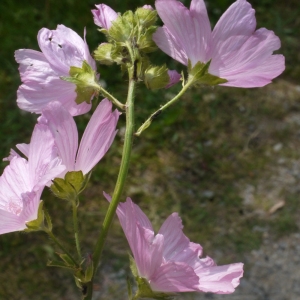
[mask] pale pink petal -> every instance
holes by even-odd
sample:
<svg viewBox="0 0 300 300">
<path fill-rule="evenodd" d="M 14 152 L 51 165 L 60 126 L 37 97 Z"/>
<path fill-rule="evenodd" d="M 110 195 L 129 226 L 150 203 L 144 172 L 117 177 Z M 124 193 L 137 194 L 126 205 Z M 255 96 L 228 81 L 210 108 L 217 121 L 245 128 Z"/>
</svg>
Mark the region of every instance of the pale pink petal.
<svg viewBox="0 0 300 300">
<path fill-rule="evenodd" d="M 41 29 L 38 34 L 38 40 L 39 46 L 46 58 L 49 63 L 54 70 L 62 76 L 69 76 L 70 67 L 73 66 L 81 68 L 82 66 L 82 62 L 87 59 L 85 51 L 86 51 L 86 46 L 83 40 L 77 33 L 63 25 L 58 25 L 56 30 L 50 30 L 46 28 Z"/>
<path fill-rule="evenodd" d="M 168 74 L 170 79 L 169 78 L 169 82 L 167 86 L 164 87 L 167 89 L 179 82 L 181 78 L 181 74 L 180 74 L 175 70 L 168 70 Z"/>
<path fill-rule="evenodd" d="M 30 144 L 22 143 L 21 144 L 17 144 L 16 147 L 24 156 L 28 158 L 30 146 Z"/>
<path fill-rule="evenodd" d="M 76 124 L 73 118 L 67 110 L 63 108 L 59 102 L 52 102 L 43 111 L 42 115 L 47 121 L 47 125 L 49 128 L 54 139 L 58 152 L 59 156 L 62 160 L 62 162 L 66 167 L 65 173 L 69 171 L 74 171 L 75 165 L 75 159 L 78 147 L 78 133 Z M 59 176 L 63 177 L 64 173 Z"/>
<path fill-rule="evenodd" d="M 203 0 L 194 0 L 191 4 L 191 11 L 186 8 L 182 3 L 176 0 L 157 0 L 155 4 L 157 11 L 165 26 L 172 35 L 191 61 L 193 67 L 198 61 L 205 62 L 208 60 L 207 54 L 210 41 L 210 26 L 205 6 Z M 154 40 L 156 43 L 155 37 L 154 33 Z"/>
<path fill-rule="evenodd" d="M 85 52 L 85 59 L 90 66 L 91 66 L 93 70 L 97 70 L 96 62 L 92 57 L 90 53 L 88 45 L 86 41 L 86 28 L 84 28 L 84 36 Z M 96 75 L 97 79 L 99 79 L 100 75 L 98 74 Z"/>
<path fill-rule="evenodd" d="M 22 49 L 15 52 L 16 61 L 20 64 L 19 68 L 21 79 L 23 83 L 19 88 L 17 94 L 18 97 L 17 102 L 20 108 L 31 112 L 40 113 L 50 101 L 60 101 L 69 112 L 73 115 L 77 115 L 85 113 L 90 110 L 92 104 L 83 103 L 78 106 L 75 102 L 77 95 L 75 91 L 76 87 L 74 84 L 64 81 L 59 78 L 62 74 L 60 75 L 51 68 L 43 53 L 37 51 L 26 49 Z"/>
<path fill-rule="evenodd" d="M 154 10 L 152 6 L 150 5 L 144 5 L 142 8 L 150 10 Z"/>
<path fill-rule="evenodd" d="M 215 60 L 216 63 L 210 66 L 209 71 L 210 73 L 228 80 L 229 81 L 223 85 L 241 87 L 258 87 L 263 86 L 271 82 L 271 80 L 281 74 L 285 67 L 283 55 L 272 55 L 274 51 L 280 48 L 280 40 L 273 32 L 263 28 L 261 28 L 254 33 L 242 46 L 239 50 L 233 52 L 231 56 L 227 56 L 226 61 L 222 62 L 220 58 Z M 218 70 L 212 69 L 218 67 L 215 65 L 219 63 Z"/>
<path fill-rule="evenodd" d="M 38 215 L 38 209 L 40 201 L 40 197 L 42 192 L 42 189 L 38 190 L 40 191 L 34 192 L 30 192 L 24 193 L 22 194 L 23 208 L 22 212 L 19 217 L 22 222 L 22 223 L 26 224 L 26 223 L 37 219 Z"/>
<path fill-rule="evenodd" d="M 118 15 L 113 9 L 108 6 L 104 4 L 98 4 L 100 5 L 95 5 L 97 9 L 93 10 L 92 9 L 92 13 L 94 18 L 94 23 L 98 26 L 104 28 L 108 30 L 111 26 L 111 22 L 117 19 Z"/>
<path fill-rule="evenodd" d="M 20 155 L 13 149 L 11 149 L 8 157 L 3 158 L 3 161 L 10 161 L 15 157 L 20 157 Z"/>
<path fill-rule="evenodd" d="M 174 36 L 171 34 L 165 26 L 162 27 L 157 29 L 155 33 L 153 35 L 153 40 L 160 49 L 174 59 L 185 65 L 188 65 L 188 58 L 186 53 Z"/>
<path fill-rule="evenodd" d="M 120 113 L 116 110 L 112 113 L 112 105 L 110 101 L 106 99 L 103 99 L 93 114 L 86 128 L 80 143 L 76 160 L 75 170 L 81 170 L 85 175 L 98 163 L 108 150 L 112 143 L 116 134 L 116 127 Z"/>
<path fill-rule="evenodd" d="M 190 58 L 193 66 L 198 61 L 206 63 L 210 59 L 209 54 L 211 39 L 211 27 L 207 12 L 206 6 L 204 0 L 192 0 L 190 7 L 190 12 L 193 19 L 194 27 L 194 35 L 191 39 L 195 38 L 194 42 L 195 44 L 195 49 L 193 52 L 195 57 L 194 59 L 192 55 Z"/>
<path fill-rule="evenodd" d="M 220 266 L 216 266 L 198 269 L 199 270 L 194 270 L 199 277 L 199 281 L 198 290 L 205 292 L 210 292 L 220 294 L 226 294 L 233 293 L 236 287 L 239 285 L 240 279 L 243 275 L 243 263 L 238 263 L 234 264 Z"/>
<path fill-rule="evenodd" d="M 155 274 L 157 270 L 163 262 L 163 257 L 164 237 L 158 233 L 155 237 L 153 231 L 143 227 L 138 223 L 132 225 L 136 227 L 135 234 L 135 243 L 131 243 L 130 245 L 136 264 L 138 271 L 140 276 L 146 278 L 150 280 Z M 127 217 L 127 222 L 131 222 L 130 219 L 130 214 Z"/>
<path fill-rule="evenodd" d="M 163 235 L 164 237 L 165 243 L 164 252 L 164 256 L 166 260 L 174 260 L 173 258 L 175 257 L 181 252 L 185 249 L 189 247 L 189 239 L 184 235 L 182 230 L 183 228 L 181 219 L 178 215 L 177 213 L 173 213 L 167 218 L 161 227 L 158 233 Z"/>
<path fill-rule="evenodd" d="M 145 228 L 148 229 L 153 232 L 153 236 L 154 236 L 154 232 L 152 226 L 152 225 L 148 218 L 141 209 L 140 209 L 138 205 L 137 205 L 132 202 L 131 198 L 128 197 L 124 203 L 120 202 L 117 208 L 117 212 L 119 220 L 124 231 L 125 232 L 126 225 L 126 221 L 127 219 L 132 220 L 132 223 L 138 223 Z M 103 193 L 106 199 L 110 202 L 111 200 L 111 196 L 103 191 Z M 127 214 L 131 214 L 132 218 L 127 218 Z"/>
<path fill-rule="evenodd" d="M 26 225 L 20 221 L 20 218 L 16 215 L 10 212 L 0 209 L 0 234 L 4 234 L 6 233 L 18 231 L 23 230 L 26 228 Z"/>
<path fill-rule="evenodd" d="M 239 50 L 242 46 L 254 32 L 256 27 L 255 11 L 251 6 L 246 0 L 238 0 L 232 4 L 222 16 L 216 25 L 213 31 L 212 36 L 212 41 L 210 55 L 212 59 L 211 66 L 212 70 L 216 69 L 215 68 L 215 64 L 218 67 L 220 59 L 226 66 L 226 61 L 232 56 L 235 51 Z"/>
<path fill-rule="evenodd" d="M 199 282 L 199 278 L 195 273 L 192 267 L 191 267 L 186 264 L 181 262 L 169 261 L 157 269 L 155 275 L 149 281 L 151 287 L 154 291 L 163 292 L 188 292 L 195 291 Z"/>
<path fill-rule="evenodd" d="M 9 165 L 5 168 L 3 174 L 0 178 L 0 208 L 11 212 L 17 214 L 19 214 L 23 208 L 23 204 L 21 200 L 21 194 L 32 190 L 33 186 L 31 180 L 29 171 L 28 162 L 24 158 L 18 157 L 14 157 L 11 161 Z"/>
</svg>

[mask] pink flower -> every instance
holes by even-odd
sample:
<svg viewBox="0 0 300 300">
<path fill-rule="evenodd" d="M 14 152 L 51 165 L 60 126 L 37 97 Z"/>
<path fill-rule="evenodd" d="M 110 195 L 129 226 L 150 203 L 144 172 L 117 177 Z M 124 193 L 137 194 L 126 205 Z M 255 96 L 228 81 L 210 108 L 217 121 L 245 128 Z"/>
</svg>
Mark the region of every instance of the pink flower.
<svg viewBox="0 0 300 300">
<path fill-rule="evenodd" d="M 30 144 L 28 145 L 22 144 L 27 154 L 28 160 L 21 157 L 15 152 L 11 150 L 10 163 L 5 169 L 0 179 L 0 234 L 22 230 L 26 229 L 26 223 L 33 220 L 37 219 L 37 215 L 41 194 L 44 188 L 50 181 L 63 171 L 65 167 L 61 165 L 61 161 L 58 157 L 54 145 L 54 140 L 50 131 L 45 125 L 37 124 L 33 132 Z"/>
<path fill-rule="evenodd" d="M 112 105 L 110 101 L 106 99 L 103 99 L 93 114 L 85 130 L 78 149 L 78 133 L 76 124 L 73 118 L 67 110 L 58 102 L 52 102 L 43 110 L 42 115 L 39 119 L 39 122 L 48 126 L 53 136 L 57 148 L 58 154 L 66 168 L 64 172 L 58 176 L 63 178 L 65 174 L 70 171 L 81 171 L 85 175 L 98 163 L 108 150 L 112 143 L 116 134 L 116 126 L 120 113 L 116 110 L 112 112 Z"/>
<path fill-rule="evenodd" d="M 168 70 L 168 74 L 170 79 L 168 84 L 165 87 L 165 89 L 167 89 L 176 84 L 180 81 L 181 77 L 181 75 L 175 70 Z"/>
<path fill-rule="evenodd" d="M 50 101 L 59 101 L 73 115 L 79 115 L 85 113 L 90 110 L 91 105 L 84 102 L 78 105 L 76 104 L 75 100 L 77 96 L 75 84 L 59 79 L 63 76 L 66 77 L 70 76 L 69 72 L 71 67 L 76 67 L 81 68 L 84 60 L 96 71 L 96 65 L 90 54 L 86 41 L 81 38 L 77 33 L 63 25 L 58 25 L 56 30 L 51 30 L 44 28 L 39 31 L 38 36 L 38 41 L 41 52 L 29 49 L 20 49 L 15 52 L 16 61 L 20 64 L 19 68 L 22 84 L 19 88 L 17 94 L 17 102 L 19 107 L 24 110 L 40 114 Z"/>
<path fill-rule="evenodd" d="M 244 87 L 260 87 L 270 83 L 272 79 L 276 77 L 282 73 L 285 67 L 284 58 L 282 55 L 273 55 L 273 51 L 280 49 L 280 41 L 273 31 L 262 28 L 255 31 L 256 25 L 255 12 L 246 0 L 238 0 L 230 6 L 217 23 L 213 31 L 211 29 L 204 0 L 192 0 L 189 11 L 181 2 L 174 0 L 156 0 L 155 5 L 158 13 L 164 23 L 163 27 L 157 29 L 153 36 L 153 39 L 160 49 L 182 64 L 187 65 L 189 59 L 193 67 L 197 62 L 206 63 L 211 60 L 208 72 L 213 75 L 226 79 L 228 82 L 221 84 L 225 86 Z"/>
<path fill-rule="evenodd" d="M 171 214 L 163 224 L 156 236 L 149 220 L 139 207 L 133 203 L 131 199 L 127 197 L 127 202 L 118 204 L 117 214 L 122 227 L 129 243 L 138 270 L 139 276 L 146 279 L 150 285 L 153 291 L 166 293 L 179 292 L 200 291 L 221 294 L 227 294 L 232 293 L 239 284 L 239 280 L 243 274 L 243 264 L 239 263 L 221 266 L 217 266 L 212 259 L 208 257 L 201 259 L 198 257 L 202 255 L 202 247 L 198 244 L 193 243 L 183 234 L 182 229 L 183 228 L 181 220 L 177 213 Z M 106 198 L 110 201 L 110 195 L 104 194 Z"/>
<path fill-rule="evenodd" d="M 111 26 L 112 24 L 110 23 L 116 19 L 117 19 L 118 15 L 113 9 L 108 6 L 104 4 L 98 4 L 100 5 L 95 5 L 97 9 L 96 10 L 92 10 L 92 13 L 94 17 L 94 23 L 98 26 L 104 28 L 108 30 Z"/>
</svg>

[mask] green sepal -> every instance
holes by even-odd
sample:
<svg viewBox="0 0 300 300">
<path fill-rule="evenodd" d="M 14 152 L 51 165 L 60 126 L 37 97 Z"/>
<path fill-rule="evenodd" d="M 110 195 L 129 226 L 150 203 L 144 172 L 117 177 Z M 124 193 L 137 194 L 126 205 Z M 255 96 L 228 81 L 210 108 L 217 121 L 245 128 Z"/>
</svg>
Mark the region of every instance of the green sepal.
<svg viewBox="0 0 300 300">
<path fill-rule="evenodd" d="M 73 66 L 70 67 L 69 73 L 70 77 L 66 77 L 62 76 L 61 79 L 72 83 L 76 85 L 76 89 L 75 91 L 77 95 L 75 101 L 78 105 L 84 102 L 90 104 L 92 96 L 96 93 L 98 93 L 100 88 L 97 82 L 96 73 L 92 68 L 87 62 L 88 61 L 83 61 L 81 68 Z"/>
<path fill-rule="evenodd" d="M 114 61 L 111 57 L 111 53 L 113 45 L 109 43 L 103 43 L 98 46 L 98 47 L 94 52 L 94 57 L 100 64 L 109 65 L 113 64 L 114 62 Z"/>
<path fill-rule="evenodd" d="M 128 298 L 128 299 L 132 299 L 133 294 L 132 291 L 133 290 L 131 281 L 130 280 L 129 276 L 127 276 L 126 280 L 127 284 Z"/>
<path fill-rule="evenodd" d="M 191 66 L 191 63 L 189 59 L 188 64 L 188 70 L 189 76 L 188 80 L 192 80 L 194 84 L 203 84 L 207 85 L 212 86 L 228 82 L 226 79 L 218 77 L 209 73 L 208 72 L 208 71 L 211 61 L 207 62 L 206 64 L 199 62 L 198 61 L 194 67 Z"/>
<path fill-rule="evenodd" d="M 137 277 L 138 275 L 138 271 L 136 265 L 136 264 L 133 257 L 128 253 L 130 264 L 130 268 L 132 273 L 134 277 Z"/>
<path fill-rule="evenodd" d="M 165 64 L 162 66 L 151 66 L 146 69 L 144 76 L 144 82 L 148 89 L 153 90 L 164 88 L 169 82 L 170 79 L 168 73 L 168 69 Z"/>
<path fill-rule="evenodd" d="M 88 182 L 90 177 L 90 173 L 89 173 L 84 176 L 82 172 L 83 171 L 74 171 L 70 172 L 67 172 L 64 179 L 60 178 L 54 178 L 53 183 L 50 188 L 55 195 L 56 196 L 61 199 L 72 200 L 76 199 L 79 194 L 84 190 Z"/>
<path fill-rule="evenodd" d="M 67 266 L 72 266 L 76 268 L 75 264 L 74 263 L 70 257 L 66 254 L 60 253 L 56 253 L 61 259 L 62 260 L 64 261 Z"/>
<path fill-rule="evenodd" d="M 135 12 L 135 16 L 137 17 L 139 24 L 145 28 L 147 28 L 155 24 L 157 20 L 157 14 L 156 10 L 152 10 L 144 8 L 137 8 L 137 9 Z"/>
<path fill-rule="evenodd" d="M 87 267 L 85 271 L 85 282 L 88 282 L 92 280 L 94 269 L 93 262 L 94 261 L 90 260 Z"/>
<path fill-rule="evenodd" d="M 156 51 L 158 48 L 152 38 L 153 33 L 156 31 L 157 27 L 158 26 L 150 26 L 145 32 L 141 34 L 138 40 L 138 46 L 139 50 L 145 53 L 150 53 Z"/>
<path fill-rule="evenodd" d="M 115 20 L 111 22 L 112 24 L 110 28 L 109 27 L 107 35 L 108 33 L 109 38 L 113 39 L 114 41 L 123 43 L 123 45 L 125 45 L 127 41 L 131 38 L 132 32 L 134 25 L 131 21 L 135 19 L 134 18 L 132 11 L 127 11 L 121 16 L 120 16 Z"/>
<path fill-rule="evenodd" d="M 45 227 L 44 220 L 45 216 L 43 208 L 43 201 L 41 200 L 39 204 L 38 212 L 37 215 L 37 219 L 35 220 L 30 221 L 26 223 L 27 229 L 24 229 L 25 232 L 40 231 L 45 229 Z"/>
<path fill-rule="evenodd" d="M 138 289 L 135 296 L 137 298 L 148 298 L 162 300 L 168 300 L 175 299 L 173 298 L 177 295 L 174 293 L 168 293 L 156 292 L 152 290 L 150 285 L 146 279 L 141 277 L 137 277 L 135 278 L 137 283 Z"/>
</svg>

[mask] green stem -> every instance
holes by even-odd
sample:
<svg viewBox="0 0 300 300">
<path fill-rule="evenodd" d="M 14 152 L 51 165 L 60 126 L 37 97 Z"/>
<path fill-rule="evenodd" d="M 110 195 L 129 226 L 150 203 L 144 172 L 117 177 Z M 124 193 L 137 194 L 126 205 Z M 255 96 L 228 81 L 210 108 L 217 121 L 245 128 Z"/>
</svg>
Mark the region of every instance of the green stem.
<svg viewBox="0 0 300 300">
<path fill-rule="evenodd" d="M 125 105 L 119 101 L 112 95 L 102 87 L 99 84 L 100 88 L 100 93 L 105 97 L 108 99 L 115 105 L 121 109 L 124 110 L 126 109 L 126 105 Z"/>
<path fill-rule="evenodd" d="M 194 82 L 193 80 L 188 80 L 181 90 L 177 95 L 164 105 L 161 107 L 156 111 L 150 115 L 150 116 L 142 125 L 137 131 L 135 134 L 136 136 L 140 136 L 141 133 L 150 126 L 153 120 L 166 109 L 173 104 L 179 100 L 180 98 Z"/>
<path fill-rule="evenodd" d="M 134 128 L 134 94 L 136 82 L 132 79 L 133 71 L 129 71 L 129 84 L 127 100 L 126 105 L 126 129 L 121 164 L 116 184 L 110 204 L 104 220 L 98 240 L 93 255 L 93 263 L 94 267 L 93 278 L 96 272 L 102 253 L 109 229 L 111 225 L 124 187 L 128 171 L 132 147 Z M 87 295 L 83 298 L 86 300 L 91 300 L 92 298 L 93 279 L 87 285 Z"/>
<path fill-rule="evenodd" d="M 44 229 L 44 232 L 48 234 L 48 235 L 61 250 L 67 255 L 77 268 L 79 268 L 79 266 L 75 259 L 72 256 L 69 252 L 60 242 L 50 230 L 46 229 Z"/>
<path fill-rule="evenodd" d="M 74 233 L 76 246 L 77 252 L 79 259 L 80 262 L 82 259 L 81 249 L 80 245 L 79 236 L 78 221 L 77 210 L 78 206 L 77 205 L 77 200 L 73 200 L 72 203 L 73 217 Z"/>
</svg>

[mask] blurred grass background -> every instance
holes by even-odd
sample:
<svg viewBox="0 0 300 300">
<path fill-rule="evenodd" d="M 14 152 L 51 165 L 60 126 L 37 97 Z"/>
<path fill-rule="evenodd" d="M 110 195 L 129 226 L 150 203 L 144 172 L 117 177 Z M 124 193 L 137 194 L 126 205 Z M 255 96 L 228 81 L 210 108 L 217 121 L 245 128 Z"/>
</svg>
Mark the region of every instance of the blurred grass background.
<svg viewBox="0 0 300 300">
<path fill-rule="evenodd" d="M 264 238 L 273 241 L 299 230 L 299 187 L 300 169 L 299 165 L 300 121 L 300 57 L 299 50 L 300 6 L 297 0 L 282 1 L 276 0 L 254 0 L 249 1 L 256 10 L 257 26 L 272 29 L 281 38 L 282 46 L 279 52 L 286 56 L 286 71 L 269 86 L 258 89 L 211 88 L 191 89 L 177 104 L 161 115 L 143 135 L 135 140 L 131 166 L 124 197 L 129 196 L 145 211 L 157 230 L 169 213 L 177 211 L 182 217 L 186 233 L 191 240 L 202 245 L 206 253 L 222 264 L 241 261 L 245 254 L 259 248 Z M 20 110 L 16 104 L 16 91 L 20 83 L 18 68 L 13 56 L 15 50 L 22 48 L 39 50 L 36 38 L 38 30 L 44 27 L 55 29 L 57 24 L 64 24 L 83 36 L 83 28 L 87 27 L 87 40 L 92 51 L 104 39 L 94 25 L 90 10 L 94 8 L 95 1 L 55 0 L 0 0 L 0 134 L 1 140 L 0 157 L 6 157 L 11 147 L 18 143 L 28 142 L 37 116 Z M 53 244 L 41 233 L 32 234 L 14 233 L 0 236 L 0 299 L 79 299 L 78 292 L 68 271 L 45 267 L 47 260 L 53 258 L 56 250 Z M 85 255 L 91 253 L 107 207 L 101 191 L 112 193 L 120 161 L 124 119 L 124 115 L 119 124 L 119 133 L 111 149 L 93 173 L 91 181 L 82 198 L 80 209 L 82 245 Z M 128 272 L 127 252 L 128 248 L 119 224 L 115 221 L 103 257 L 102 267 L 96 283 L 103 299 L 126 299 L 120 293 L 118 279 Z M 54 198 L 49 192 L 45 191 L 43 197 L 55 223 L 54 231 L 66 242 L 73 243 L 70 209 L 67 203 Z M 141 85 L 136 97 L 136 123 L 138 127 L 148 115 L 175 94 L 179 86 L 165 91 L 148 92 Z M 99 66 L 100 78 L 106 82 L 109 91 L 121 100 L 125 100 L 127 88 L 117 66 L 111 67 Z M 209 14 L 213 25 L 233 1 L 227 0 L 209 0 L 208 5 Z M 154 1 L 110 0 L 105 3 L 120 12 L 147 4 L 153 5 Z M 168 66 L 181 71 L 183 67 L 162 54 L 154 54 L 156 61 L 167 61 Z M 81 133 L 90 116 L 86 115 L 76 118 Z M 116 281 L 111 281 L 105 277 L 107 273 L 115 274 Z M 282 208 L 273 213 L 272 208 L 279 203 L 284 203 Z M 1 162 L 1 172 L 7 163 Z M 183 1 L 187 6 L 191 1 Z"/>
</svg>

